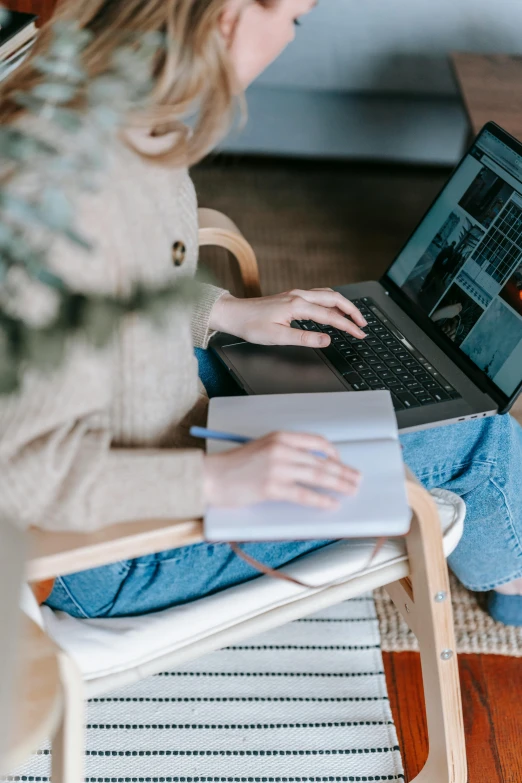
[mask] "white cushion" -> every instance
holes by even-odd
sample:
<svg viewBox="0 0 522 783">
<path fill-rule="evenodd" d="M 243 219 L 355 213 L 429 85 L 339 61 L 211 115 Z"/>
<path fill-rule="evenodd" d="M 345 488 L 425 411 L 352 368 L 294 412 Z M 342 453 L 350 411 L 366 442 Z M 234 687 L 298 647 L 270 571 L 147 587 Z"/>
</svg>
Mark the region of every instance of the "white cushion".
<svg viewBox="0 0 522 783">
<path fill-rule="evenodd" d="M 85 679 L 90 680 L 124 671 L 141 665 L 271 610 L 321 591 L 326 583 L 336 580 L 349 581 L 355 574 L 357 579 L 368 562 L 376 540 L 358 539 L 338 542 L 302 557 L 283 569 L 289 574 L 318 588 L 311 589 L 265 576 L 184 605 L 137 617 L 84 619 L 74 618 L 63 612 L 55 612 L 48 607 L 42 607 L 44 622 L 49 635 L 76 660 Z M 454 494 L 436 489 L 433 494 L 438 506 L 444 537 L 444 546 L 446 557 L 455 549 L 462 534 L 465 511 L 465 503 Z M 377 572 L 386 566 L 406 561 L 405 539 L 389 539 L 365 573 Z"/>
</svg>

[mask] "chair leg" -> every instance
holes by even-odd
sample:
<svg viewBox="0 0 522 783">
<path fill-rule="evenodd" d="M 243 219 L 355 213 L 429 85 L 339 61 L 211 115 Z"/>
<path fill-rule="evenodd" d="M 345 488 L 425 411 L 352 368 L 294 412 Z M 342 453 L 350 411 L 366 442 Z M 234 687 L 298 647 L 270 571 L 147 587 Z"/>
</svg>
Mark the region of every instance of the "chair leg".
<svg viewBox="0 0 522 783">
<path fill-rule="evenodd" d="M 425 766 L 412 783 L 467 783 L 467 766 L 460 686 L 448 573 L 442 546 L 442 537 L 436 507 L 428 494 L 420 489 L 411 505 L 414 512 L 411 531 L 406 540 L 411 569 L 411 577 L 387 586 L 387 591 L 419 642 L 428 730 L 429 754 Z"/>
<path fill-rule="evenodd" d="M 63 709 L 61 723 L 52 741 L 52 771 L 51 775 L 52 783 L 81 783 L 84 779 L 84 702 L 82 678 L 73 661 L 63 653 L 59 654 L 61 679 L 63 691 Z"/>
</svg>

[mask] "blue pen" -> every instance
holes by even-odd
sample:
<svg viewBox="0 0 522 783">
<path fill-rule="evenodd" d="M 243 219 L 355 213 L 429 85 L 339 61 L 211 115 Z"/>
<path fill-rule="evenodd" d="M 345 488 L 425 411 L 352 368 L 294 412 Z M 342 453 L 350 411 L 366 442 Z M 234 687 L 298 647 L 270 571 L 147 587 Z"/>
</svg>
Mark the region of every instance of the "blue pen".
<svg viewBox="0 0 522 783">
<path fill-rule="evenodd" d="M 205 428 L 196 426 L 192 426 L 189 431 L 191 436 L 197 438 L 213 440 L 219 440 L 244 444 L 251 442 L 254 438 Z M 325 459 L 329 456 L 322 452 L 316 451 L 312 451 L 311 454 L 320 458 Z"/>
<path fill-rule="evenodd" d="M 254 438 L 205 428 L 197 426 L 192 426 L 189 431 L 191 436 L 197 438 L 213 440 L 219 440 L 245 444 L 251 442 Z"/>
</svg>

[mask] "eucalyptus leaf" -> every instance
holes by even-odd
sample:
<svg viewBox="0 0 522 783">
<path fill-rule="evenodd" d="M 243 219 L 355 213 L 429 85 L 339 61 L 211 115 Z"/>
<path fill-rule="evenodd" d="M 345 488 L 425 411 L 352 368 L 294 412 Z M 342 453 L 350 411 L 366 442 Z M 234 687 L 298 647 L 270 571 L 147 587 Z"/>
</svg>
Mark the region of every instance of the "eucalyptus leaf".
<svg viewBox="0 0 522 783">
<path fill-rule="evenodd" d="M 6 214 L 20 223 L 31 224 L 39 224 L 48 229 L 64 236 L 71 241 L 86 249 L 91 249 L 89 241 L 80 236 L 69 223 L 74 215 L 66 195 L 57 189 L 46 188 L 41 192 L 42 203 L 37 205 L 7 192 L 1 193 L 0 209 L 5 210 Z"/>
<path fill-rule="evenodd" d="M 42 100 L 38 99 L 33 95 L 27 93 L 23 93 L 20 91 L 18 91 L 13 94 L 13 98 L 16 103 L 21 106 L 25 108 L 33 114 L 37 114 L 41 112 L 43 104 Z"/>
<path fill-rule="evenodd" d="M 96 347 L 101 348 L 107 344 L 111 337 L 121 317 L 121 312 L 119 307 L 113 302 L 102 299 L 92 299 L 86 307 L 84 319 L 82 326 L 85 333 L 88 338 Z"/>
<path fill-rule="evenodd" d="M 101 128 L 107 131 L 114 131 L 121 123 L 121 115 L 114 109 L 108 106 L 100 105 L 93 107 L 92 112 L 93 117 Z"/>
<path fill-rule="evenodd" d="M 55 108 L 53 116 L 54 122 L 67 132 L 72 133 L 76 133 L 80 131 L 83 125 L 82 116 L 76 111 L 66 108 L 60 106 Z"/>
<path fill-rule="evenodd" d="M 11 160 L 26 160 L 32 156 L 38 154 L 42 154 L 51 155 L 57 152 L 56 148 L 44 141 L 21 131 L 19 129 L 8 126 L 0 126 L 0 155 Z"/>
<path fill-rule="evenodd" d="M 67 174 L 77 173 L 77 164 L 72 158 L 64 155 L 48 161 L 47 166 L 48 170 L 51 175 L 55 174 L 64 178 Z"/>
<path fill-rule="evenodd" d="M 39 207 L 41 214 L 43 215 L 47 225 L 58 229 L 69 230 L 73 219 L 73 208 L 70 198 L 60 188 L 47 186 L 42 189 Z"/>
<path fill-rule="evenodd" d="M 47 269 L 40 267 L 39 269 L 35 269 L 33 273 L 34 277 L 47 286 L 54 289 L 59 290 L 65 290 L 65 285 L 62 279 Z"/>
<path fill-rule="evenodd" d="M 40 271 L 45 268 L 44 265 L 47 264 L 47 255 L 45 249 L 36 244 L 36 246 L 31 244 L 27 241 L 25 241 L 25 251 L 16 258 L 18 265 L 23 266 L 26 272 L 32 277 L 38 279 Z M 22 236 L 23 241 L 27 239 Z"/>
<path fill-rule="evenodd" d="M 74 332 L 82 327 L 86 310 L 89 300 L 86 295 L 76 292 L 69 292 L 65 290 L 62 296 L 56 323 L 60 328 L 69 333 Z"/>
<path fill-rule="evenodd" d="M 19 368 L 14 358 L 0 357 L 0 395 L 6 395 L 13 394 L 19 387 Z"/>
<path fill-rule="evenodd" d="M 9 247 L 14 240 L 15 236 L 13 228 L 4 222 L 0 222 L 0 248 Z"/>
<path fill-rule="evenodd" d="M 84 237 L 75 230 L 70 227 L 64 230 L 64 236 L 71 242 L 78 246 L 87 251 L 93 251 L 93 245 L 88 239 Z"/>
<path fill-rule="evenodd" d="M 25 338 L 25 354 L 26 360 L 33 366 L 38 369 L 46 371 L 55 369 L 59 366 L 64 356 L 66 336 L 62 331 L 52 326 L 45 328 L 30 328 L 26 331 Z"/>
<path fill-rule="evenodd" d="M 29 224 L 38 221 L 38 215 L 33 205 L 28 201 L 5 190 L 0 195 L 0 207 L 6 213 L 8 217 L 12 218 L 16 221 Z"/>
<path fill-rule="evenodd" d="M 74 86 L 65 83 L 55 82 L 42 82 L 34 87 L 29 95 L 31 95 L 45 102 L 56 103 L 66 103 L 72 100 L 77 92 Z"/>
<path fill-rule="evenodd" d="M 92 40 L 93 36 L 91 32 L 84 29 L 80 30 L 74 23 L 61 20 L 57 20 L 53 26 L 54 37 L 50 49 L 51 53 L 57 57 L 66 60 L 72 60 L 78 57 L 83 48 Z"/>
<path fill-rule="evenodd" d="M 110 106 L 114 100 L 120 102 L 126 97 L 126 90 L 122 80 L 114 75 L 109 75 L 98 78 L 87 87 L 89 100 L 95 105 L 101 102 Z"/>
<path fill-rule="evenodd" d="M 163 302 L 159 301 L 151 301 L 149 305 L 144 310 L 146 315 L 157 329 L 162 328 L 165 324 L 168 313 L 168 311 Z"/>
<path fill-rule="evenodd" d="M 20 263 L 27 263 L 32 256 L 34 252 L 26 237 L 18 231 L 13 231 L 9 244 L 4 245 L 5 248 L 9 250 L 10 255 L 13 260 Z"/>
<path fill-rule="evenodd" d="M 78 56 L 81 50 L 81 48 L 76 40 L 71 40 L 64 36 L 60 36 L 53 41 L 50 47 L 50 54 L 60 61 L 65 62 L 76 62 Z"/>
<path fill-rule="evenodd" d="M 34 66 L 40 73 L 57 78 L 61 78 L 76 83 L 80 83 L 86 79 L 86 74 L 85 70 L 74 62 L 55 58 L 40 56 L 34 58 L 32 62 Z"/>
<path fill-rule="evenodd" d="M 152 65 L 158 51 L 164 44 L 164 36 L 153 34 L 129 36 L 131 44 L 118 49 L 108 72 L 89 80 L 82 65 L 83 51 L 93 39 L 92 33 L 80 30 L 72 23 L 61 20 L 53 23 L 51 43 L 45 55 L 38 55 L 33 62 L 40 75 L 39 82 L 27 91 L 19 90 L 15 97 L 16 102 L 42 121 L 45 138 L 53 138 L 53 144 L 18 128 L 0 127 L 0 154 L 6 176 L 0 183 L 0 394 L 15 391 L 25 369 L 31 366 L 46 369 L 57 367 L 63 361 L 67 339 L 81 331 L 96 347 L 104 347 L 125 314 L 139 312 L 160 326 L 170 308 L 178 304 L 184 307 L 196 290 L 184 281 L 177 281 L 157 290 L 139 284 L 125 297 L 98 296 L 70 290 L 62 279 L 51 270 L 47 259 L 56 235 L 89 251 L 93 246 L 75 229 L 75 210 L 70 194 L 96 188 L 97 172 L 105 167 L 115 132 L 130 109 L 136 110 L 150 93 Z M 43 327 L 37 327 L 11 315 L 1 301 L 8 301 L 9 289 L 3 279 L 12 266 L 22 267 L 27 275 L 54 290 L 58 308 L 50 323 Z M 74 144 L 66 144 L 68 134 L 75 134 Z"/>
</svg>

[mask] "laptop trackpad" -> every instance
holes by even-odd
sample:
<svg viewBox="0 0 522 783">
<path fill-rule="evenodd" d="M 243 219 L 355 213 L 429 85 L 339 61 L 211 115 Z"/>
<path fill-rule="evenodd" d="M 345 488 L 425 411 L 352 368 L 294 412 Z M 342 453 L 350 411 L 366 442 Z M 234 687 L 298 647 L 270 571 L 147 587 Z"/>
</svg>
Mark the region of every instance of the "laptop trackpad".
<svg viewBox="0 0 522 783">
<path fill-rule="evenodd" d="M 343 391 L 347 390 L 341 381 L 312 349 L 288 346 L 261 346 L 248 343 L 239 343 L 222 349 L 239 378 L 244 380 L 247 386 L 255 394 Z"/>
</svg>

